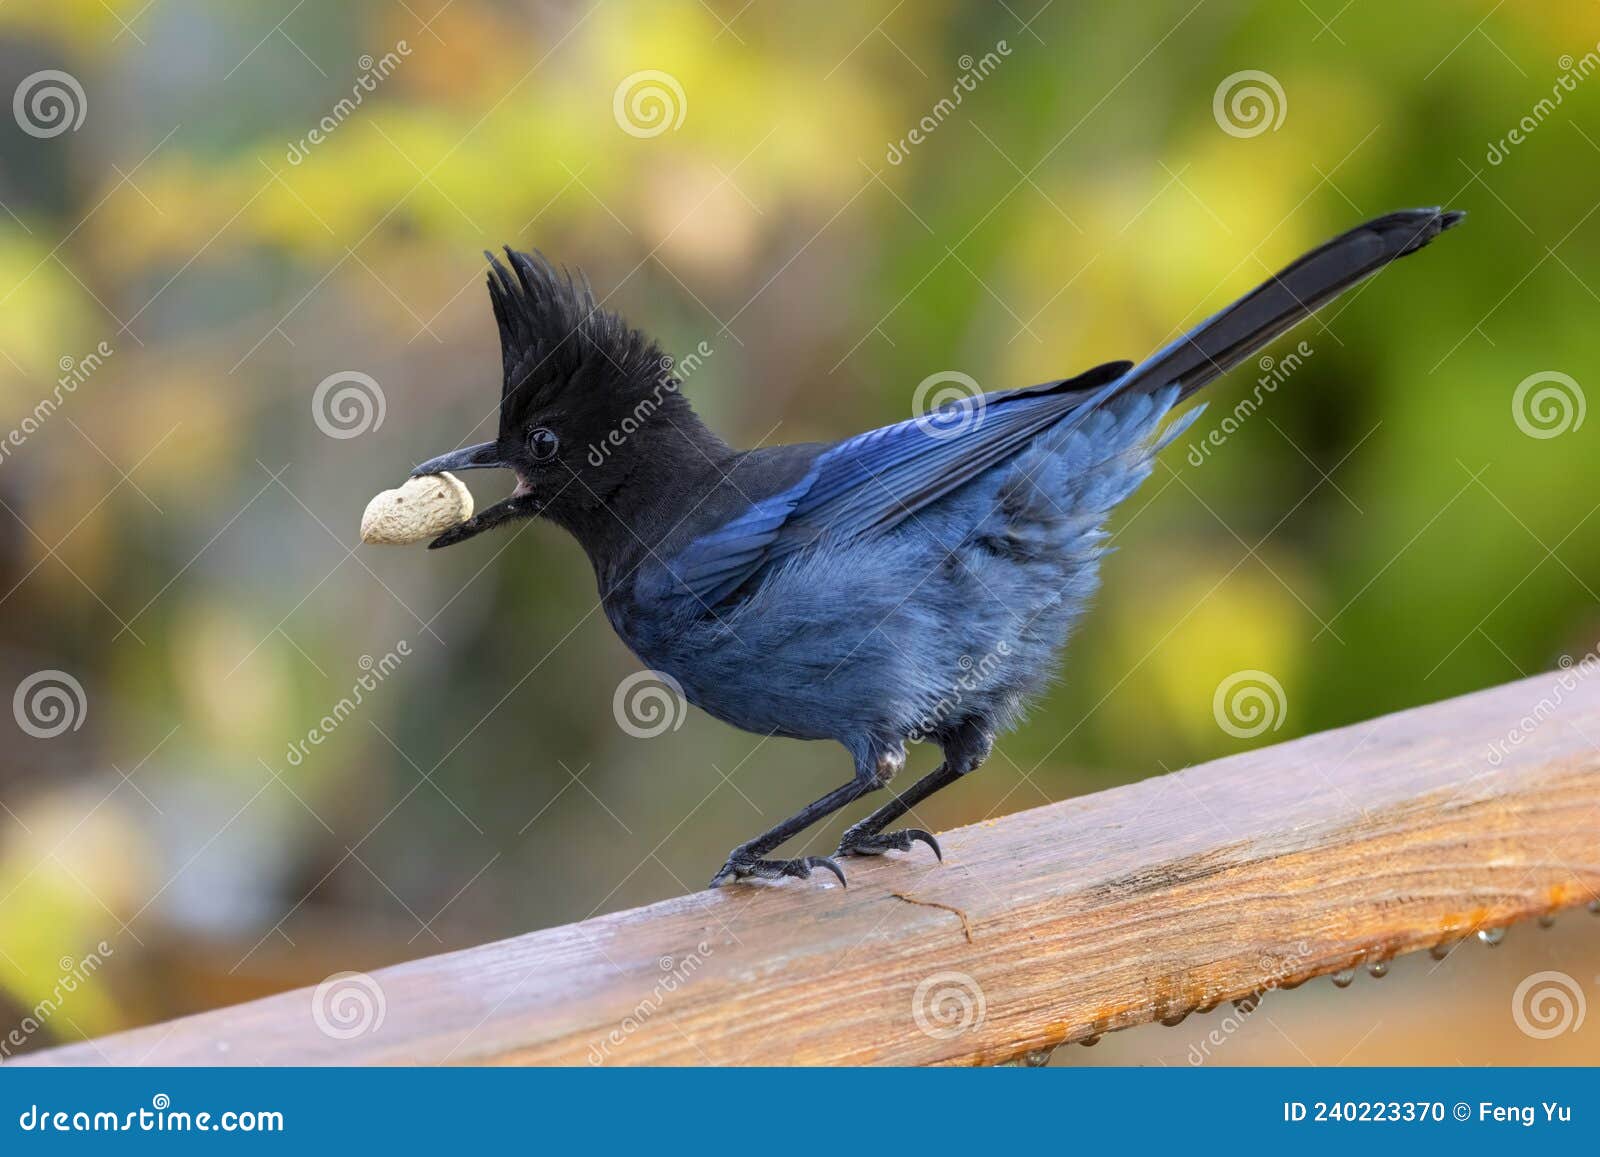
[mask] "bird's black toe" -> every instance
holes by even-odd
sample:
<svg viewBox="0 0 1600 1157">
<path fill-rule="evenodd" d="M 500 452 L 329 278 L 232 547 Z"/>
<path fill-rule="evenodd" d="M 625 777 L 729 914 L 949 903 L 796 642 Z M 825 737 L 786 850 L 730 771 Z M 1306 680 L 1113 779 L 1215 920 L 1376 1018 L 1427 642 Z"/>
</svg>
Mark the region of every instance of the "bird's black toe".
<svg viewBox="0 0 1600 1157">
<path fill-rule="evenodd" d="M 816 868 L 824 869 L 835 875 L 843 887 L 848 885 L 843 869 L 831 858 L 823 856 L 808 856 L 785 860 L 765 859 L 735 852 L 713 878 L 708 887 L 717 888 L 726 883 L 750 879 L 779 880 L 786 878 L 808 879 Z"/>
<path fill-rule="evenodd" d="M 936 838 L 924 829 L 908 828 L 894 831 L 876 833 L 847 831 L 834 855 L 881 855 L 889 851 L 910 851 L 915 842 L 925 843 L 933 852 L 938 860 L 942 863 L 942 850 Z"/>
</svg>

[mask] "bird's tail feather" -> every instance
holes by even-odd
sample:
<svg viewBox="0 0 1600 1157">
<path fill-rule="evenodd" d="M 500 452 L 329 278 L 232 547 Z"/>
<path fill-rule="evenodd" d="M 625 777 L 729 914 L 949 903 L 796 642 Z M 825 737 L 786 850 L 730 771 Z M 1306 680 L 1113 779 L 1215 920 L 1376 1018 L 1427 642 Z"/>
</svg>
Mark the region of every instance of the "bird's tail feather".
<svg viewBox="0 0 1600 1157">
<path fill-rule="evenodd" d="M 1130 390 L 1157 390 L 1176 383 L 1182 400 L 1312 314 L 1341 293 L 1369 277 L 1394 260 L 1416 251 L 1461 220 L 1465 213 L 1429 208 L 1399 211 L 1364 223 L 1306 254 L 1259 287 L 1184 334 L 1131 369 L 1112 392 L 1120 394 Z"/>
</svg>

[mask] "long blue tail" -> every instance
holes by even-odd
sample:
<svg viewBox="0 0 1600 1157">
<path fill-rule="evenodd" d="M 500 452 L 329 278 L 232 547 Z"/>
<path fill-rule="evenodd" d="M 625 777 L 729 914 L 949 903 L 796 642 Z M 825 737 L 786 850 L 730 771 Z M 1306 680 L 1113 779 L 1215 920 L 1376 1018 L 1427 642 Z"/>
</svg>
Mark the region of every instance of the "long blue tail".
<svg viewBox="0 0 1600 1157">
<path fill-rule="evenodd" d="M 1416 251 L 1461 220 L 1465 213 L 1434 208 L 1398 211 L 1360 225 L 1309 252 L 1251 292 L 1139 363 L 1122 378 L 1112 393 L 1120 394 L 1128 390 L 1156 390 L 1177 383 L 1180 401 L 1218 377 L 1349 288 L 1370 277 L 1392 261 Z"/>
</svg>

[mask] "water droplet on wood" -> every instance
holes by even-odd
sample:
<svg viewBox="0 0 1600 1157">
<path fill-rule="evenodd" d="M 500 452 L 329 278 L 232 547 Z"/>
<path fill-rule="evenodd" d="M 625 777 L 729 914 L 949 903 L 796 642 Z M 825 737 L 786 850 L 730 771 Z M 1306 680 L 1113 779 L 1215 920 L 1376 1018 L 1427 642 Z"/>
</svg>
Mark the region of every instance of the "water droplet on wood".
<svg viewBox="0 0 1600 1157">
<path fill-rule="evenodd" d="M 1484 944 L 1491 947 L 1498 946 L 1504 939 L 1506 932 L 1505 927 L 1492 927 L 1478 930 L 1477 937 Z"/>
<path fill-rule="evenodd" d="M 1371 961 L 1367 966 L 1367 970 L 1372 977 L 1376 979 L 1381 979 L 1388 974 L 1390 966 L 1389 962 L 1385 960 Z"/>
<path fill-rule="evenodd" d="M 1333 973 L 1331 978 L 1334 985 L 1339 988 L 1346 988 L 1350 986 L 1355 978 L 1356 972 L 1354 968 L 1346 968 Z"/>
</svg>

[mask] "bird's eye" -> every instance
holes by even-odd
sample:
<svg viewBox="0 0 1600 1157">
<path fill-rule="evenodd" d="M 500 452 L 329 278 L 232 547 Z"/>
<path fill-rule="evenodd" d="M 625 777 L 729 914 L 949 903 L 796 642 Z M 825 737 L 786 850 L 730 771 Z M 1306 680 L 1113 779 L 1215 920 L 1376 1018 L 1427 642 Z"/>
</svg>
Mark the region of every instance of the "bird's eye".
<svg viewBox="0 0 1600 1157">
<path fill-rule="evenodd" d="M 537 461 L 546 461 L 553 457 L 557 450 L 559 442 L 557 437 L 549 428 L 540 427 L 532 430 L 528 436 L 528 448 L 533 459 Z"/>
</svg>

